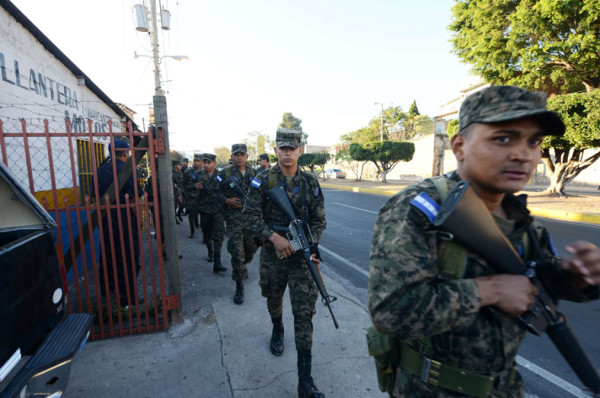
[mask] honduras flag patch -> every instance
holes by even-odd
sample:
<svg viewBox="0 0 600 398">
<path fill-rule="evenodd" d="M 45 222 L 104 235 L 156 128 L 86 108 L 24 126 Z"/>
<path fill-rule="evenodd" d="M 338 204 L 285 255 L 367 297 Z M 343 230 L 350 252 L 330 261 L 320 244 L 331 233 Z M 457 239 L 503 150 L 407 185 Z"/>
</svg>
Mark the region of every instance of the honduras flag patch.
<svg viewBox="0 0 600 398">
<path fill-rule="evenodd" d="M 259 179 L 255 178 L 254 178 L 251 183 L 251 185 L 255 187 L 255 188 L 259 188 L 262 182 Z"/>
<path fill-rule="evenodd" d="M 218 182 L 222 182 L 222 177 L 219 175 L 216 177 Z"/>
<path fill-rule="evenodd" d="M 425 214 L 432 223 L 433 223 L 438 213 L 440 205 L 428 195 L 424 192 L 422 192 L 412 200 L 410 204 L 418 209 Z"/>
</svg>

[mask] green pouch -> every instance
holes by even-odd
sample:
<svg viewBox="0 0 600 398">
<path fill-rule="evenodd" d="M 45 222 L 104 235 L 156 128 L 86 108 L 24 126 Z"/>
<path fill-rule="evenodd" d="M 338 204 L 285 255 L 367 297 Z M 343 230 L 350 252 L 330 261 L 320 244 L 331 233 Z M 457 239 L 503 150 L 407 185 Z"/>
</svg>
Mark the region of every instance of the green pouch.
<svg viewBox="0 0 600 398">
<path fill-rule="evenodd" d="M 367 329 L 366 336 L 369 354 L 370 356 L 374 357 L 379 387 L 381 391 L 391 393 L 394 387 L 394 369 L 397 357 L 397 346 L 393 338 L 387 335 L 378 332 L 374 326 L 372 326 Z"/>
</svg>

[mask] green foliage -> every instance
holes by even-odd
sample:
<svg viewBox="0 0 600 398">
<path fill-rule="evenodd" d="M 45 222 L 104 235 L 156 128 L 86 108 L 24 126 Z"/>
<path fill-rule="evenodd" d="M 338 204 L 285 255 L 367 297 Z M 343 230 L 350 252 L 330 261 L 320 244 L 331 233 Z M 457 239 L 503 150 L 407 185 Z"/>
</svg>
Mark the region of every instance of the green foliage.
<svg viewBox="0 0 600 398">
<path fill-rule="evenodd" d="M 314 164 L 322 167 L 329 161 L 331 157 L 330 153 L 326 152 L 322 152 L 318 153 L 315 153 L 314 156 L 313 162 Z"/>
<path fill-rule="evenodd" d="M 313 153 L 302 153 L 299 158 L 298 161 L 298 166 L 304 167 L 312 165 L 314 162 L 315 154 Z"/>
<path fill-rule="evenodd" d="M 278 156 L 274 154 L 269 154 L 269 163 L 271 164 L 278 163 Z"/>
<path fill-rule="evenodd" d="M 410 142 L 388 141 L 379 141 L 377 142 L 372 142 L 364 145 L 359 148 L 355 147 L 354 151 L 357 156 L 364 156 L 365 160 L 370 160 L 376 165 L 377 169 L 383 171 L 383 175 L 382 182 L 386 183 L 386 174 L 390 171 L 401 161 L 410 161 L 414 154 L 415 149 L 414 144 Z M 352 145 L 351 147 L 351 154 L 352 152 Z"/>
<path fill-rule="evenodd" d="M 547 137 L 543 144 L 544 149 L 551 147 L 566 150 L 571 148 L 578 149 L 583 149 L 600 147 L 600 90 L 596 90 L 589 93 L 577 93 L 555 96 L 549 99 L 547 105 L 548 109 L 557 112 L 561 117 L 566 127 L 566 132 L 564 137 Z"/>
<path fill-rule="evenodd" d="M 455 33 L 452 39 L 454 51 L 462 61 L 473 66 L 474 70 L 490 82 L 496 84 L 509 84 L 554 93 L 565 93 L 579 90 L 585 87 L 588 92 L 600 86 L 600 22 L 600 2 L 596 0 L 460 0 L 452 8 L 452 19 L 449 29 Z"/>
<path fill-rule="evenodd" d="M 216 162 L 218 167 L 224 167 L 229 165 L 229 160 L 231 156 L 230 148 L 229 148 L 225 146 L 222 146 L 214 148 L 215 153 L 217 157 Z"/>
<path fill-rule="evenodd" d="M 459 124 L 459 120 L 458 119 L 454 119 L 450 121 L 446 127 L 446 132 L 449 138 L 451 139 L 458 131 Z"/>
<path fill-rule="evenodd" d="M 379 129 L 379 125 L 375 126 L 376 127 L 371 126 L 363 128 L 347 134 L 341 136 L 342 142 L 347 144 L 356 143 L 363 144 L 374 141 L 379 140 L 380 134 Z"/>
<path fill-rule="evenodd" d="M 182 160 L 184 157 L 183 153 L 180 152 L 175 150 L 170 150 L 169 156 L 170 154 L 170 160 L 173 161 L 173 160 L 182 161 Z"/>
<path fill-rule="evenodd" d="M 350 158 L 356 161 L 370 161 L 371 159 L 371 153 L 362 145 L 364 144 L 356 143 L 352 143 L 349 147 L 349 152 Z"/>
<path fill-rule="evenodd" d="M 409 108 L 408 115 L 413 116 L 421 115 L 420 114 L 416 102 L 416 100 L 415 99 Z"/>
<path fill-rule="evenodd" d="M 242 141 L 247 147 L 249 158 L 256 159 L 258 155 L 265 152 L 266 150 L 274 147 L 275 143 L 274 139 L 267 135 L 258 131 L 253 131 L 246 134 L 246 137 Z"/>
</svg>

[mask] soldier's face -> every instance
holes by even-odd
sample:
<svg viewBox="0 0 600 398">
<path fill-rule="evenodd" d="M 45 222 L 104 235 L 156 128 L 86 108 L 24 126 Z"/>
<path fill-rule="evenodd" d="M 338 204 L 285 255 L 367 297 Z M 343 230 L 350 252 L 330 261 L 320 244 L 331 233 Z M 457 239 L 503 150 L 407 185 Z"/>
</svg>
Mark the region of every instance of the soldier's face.
<svg viewBox="0 0 600 398">
<path fill-rule="evenodd" d="M 265 168 L 269 166 L 269 164 L 268 160 L 264 159 L 260 159 L 259 163 L 261 167 Z"/>
<path fill-rule="evenodd" d="M 208 160 L 204 159 L 206 160 L 203 160 L 203 166 L 204 168 L 207 172 L 212 174 L 214 171 L 214 167 L 215 169 L 216 162 L 212 162 Z"/>
<path fill-rule="evenodd" d="M 302 152 L 302 148 L 283 147 L 279 148 L 275 147 L 274 149 L 278 157 L 278 161 L 281 167 L 293 167 L 297 165 L 299 156 Z"/>
<path fill-rule="evenodd" d="M 194 160 L 194 168 L 198 170 L 199 169 L 202 167 L 202 161 L 200 160 Z"/>
<path fill-rule="evenodd" d="M 533 119 L 519 119 L 513 121 L 493 124 L 483 123 L 476 123 L 469 127 L 466 134 L 458 134 L 453 137 L 451 144 L 458 163 L 458 171 L 461 177 L 470 182 L 477 193 L 482 197 L 518 192 L 528 183 L 541 158 L 541 146 L 544 136 L 542 129 L 539 123 Z"/>
<path fill-rule="evenodd" d="M 233 154 L 232 155 L 232 159 L 236 167 L 241 167 L 245 165 L 249 156 L 245 153 L 241 152 L 237 152 Z"/>
</svg>

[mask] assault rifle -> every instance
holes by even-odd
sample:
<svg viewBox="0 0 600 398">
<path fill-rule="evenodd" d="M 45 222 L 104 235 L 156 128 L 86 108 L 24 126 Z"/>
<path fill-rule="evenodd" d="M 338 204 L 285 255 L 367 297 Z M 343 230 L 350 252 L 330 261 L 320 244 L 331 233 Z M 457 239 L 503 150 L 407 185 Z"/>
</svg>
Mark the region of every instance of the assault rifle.
<svg viewBox="0 0 600 398">
<path fill-rule="evenodd" d="M 335 328 L 338 330 L 339 326 L 331 308 L 331 302 L 335 301 L 336 297 L 331 296 L 327 293 L 317 266 L 310 260 L 311 252 L 311 247 L 307 237 L 307 233 L 312 238 L 309 227 L 306 223 L 296 217 L 290 202 L 285 192 L 279 186 L 271 189 L 266 193 L 273 202 L 285 215 L 290 223 L 288 227 L 282 226 L 274 226 L 274 230 L 285 232 L 287 237 L 295 251 L 302 251 L 307 265 L 317 288 L 322 298 L 322 302 L 326 305 L 331 315 Z"/>
<path fill-rule="evenodd" d="M 236 196 L 242 203 L 243 204 L 244 203 L 246 198 L 246 194 L 240 186 L 234 179 L 230 177 L 229 179 L 225 180 L 225 185 L 233 190 L 233 191 Z"/>
<path fill-rule="evenodd" d="M 558 297 L 553 297 L 550 292 L 558 292 L 555 286 L 545 286 L 543 280 L 539 278 L 537 270 L 546 265 L 534 262 L 525 263 L 512 245 L 498 227 L 491 214 L 470 186 L 467 181 L 460 181 L 449 193 L 447 199 L 442 203 L 433 225 L 449 233 L 450 237 L 481 257 L 501 272 L 509 274 L 524 274 L 536 286 L 539 292 L 531 309 L 516 319 L 525 330 L 539 336 L 546 332 L 554 344 L 583 383 L 588 388 L 597 396 L 600 392 L 600 376 L 569 325 L 565 316 L 557 311 Z"/>
</svg>

